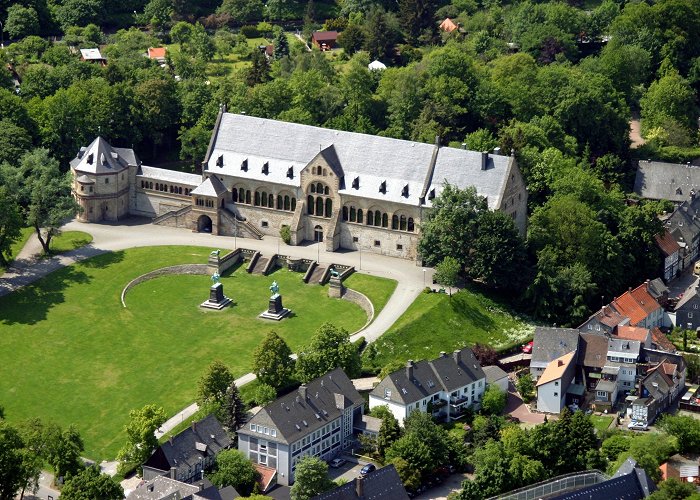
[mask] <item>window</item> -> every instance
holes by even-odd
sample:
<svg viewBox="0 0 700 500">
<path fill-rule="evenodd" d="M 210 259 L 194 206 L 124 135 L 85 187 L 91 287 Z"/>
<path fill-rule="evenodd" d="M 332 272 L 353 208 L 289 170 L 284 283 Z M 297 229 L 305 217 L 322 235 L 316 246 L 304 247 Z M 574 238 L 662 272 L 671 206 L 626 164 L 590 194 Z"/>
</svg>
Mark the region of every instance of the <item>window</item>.
<svg viewBox="0 0 700 500">
<path fill-rule="evenodd" d="M 389 389 L 385 389 L 384 394 L 385 399 L 390 399 L 391 397 L 391 390 Z"/>
<path fill-rule="evenodd" d="M 419 409 L 419 404 L 421 403 L 417 402 L 415 405 L 415 409 Z"/>
<path fill-rule="evenodd" d="M 397 251 L 399 251 L 403 250 L 403 245 L 401 244 L 397 244 L 396 247 Z"/>
<path fill-rule="evenodd" d="M 380 247 L 381 245 L 380 241 L 378 240 L 374 240 L 374 246 L 376 247 Z"/>
<path fill-rule="evenodd" d="M 272 437 L 276 437 L 277 433 L 276 435 L 276 431 L 275 429 L 272 429 L 270 430 L 270 434 Z"/>
<path fill-rule="evenodd" d="M 105 184 L 108 184 L 109 183 L 109 179 L 107 176 L 105 179 Z"/>
<path fill-rule="evenodd" d="M 359 241 L 358 237 L 355 237 L 354 235 L 353 239 L 352 239 L 354 243 L 357 243 Z"/>
<path fill-rule="evenodd" d="M 693 318 L 693 314 L 692 312 L 688 312 L 688 318 Z"/>
<path fill-rule="evenodd" d="M 698 305 L 696 302 L 693 306 L 693 309 L 698 309 Z"/>
<path fill-rule="evenodd" d="M 269 226 L 268 221 L 261 221 L 261 227 L 266 228 Z"/>
<path fill-rule="evenodd" d="M 558 397 L 558 392 L 555 392 L 553 393 L 554 397 Z"/>
<path fill-rule="evenodd" d="M 84 186 L 80 186 L 80 191 L 83 192 L 84 190 Z"/>
<path fill-rule="evenodd" d="M 559 381 L 555 381 L 554 385 L 557 386 L 559 386 Z"/>
<path fill-rule="evenodd" d="M 596 331 L 600 331 L 600 325 L 596 325 Z"/>
<path fill-rule="evenodd" d="M 593 329 L 593 326 L 590 324 L 588 324 L 587 327 L 590 331 L 591 330 Z"/>
<path fill-rule="evenodd" d="M 250 430 L 254 432 L 256 431 L 256 425 L 254 424 L 250 424 Z"/>
</svg>

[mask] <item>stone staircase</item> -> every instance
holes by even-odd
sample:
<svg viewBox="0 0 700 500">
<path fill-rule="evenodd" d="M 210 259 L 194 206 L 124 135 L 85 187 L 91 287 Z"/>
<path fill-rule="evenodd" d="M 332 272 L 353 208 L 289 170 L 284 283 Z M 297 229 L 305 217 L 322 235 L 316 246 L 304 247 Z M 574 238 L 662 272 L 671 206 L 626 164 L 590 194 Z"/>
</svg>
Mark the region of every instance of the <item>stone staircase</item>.
<svg viewBox="0 0 700 500">
<path fill-rule="evenodd" d="M 263 238 L 263 233 L 251 223 L 240 218 L 233 212 L 227 208 L 223 208 L 219 210 L 223 216 L 233 223 L 238 226 L 240 230 L 244 233 L 242 236 L 260 240 Z"/>
<path fill-rule="evenodd" d="M 178 217 L 184 215 L 192 210 L 192 205 L 188 205 L 180 209 L 167 212 L 163 214 L 152 219 L 152 224 L 160 224 L 174 217 Z"/>
<path fill-rule="evenodd" d="M 308 280 L 308 284 L 322 284 L 322 280 L 326 272 L 327 266 L 318 264 L 314 269 L 311 275 Z"/>
<path fill-rule="evenodd" d="M 270 259 L 260 256 L 262 257 L 259 257 L 253 268 L 251 272 L 251 274 L 257 274 L 264 275 L 267 267 L 267 265 Z"/>
</svg>

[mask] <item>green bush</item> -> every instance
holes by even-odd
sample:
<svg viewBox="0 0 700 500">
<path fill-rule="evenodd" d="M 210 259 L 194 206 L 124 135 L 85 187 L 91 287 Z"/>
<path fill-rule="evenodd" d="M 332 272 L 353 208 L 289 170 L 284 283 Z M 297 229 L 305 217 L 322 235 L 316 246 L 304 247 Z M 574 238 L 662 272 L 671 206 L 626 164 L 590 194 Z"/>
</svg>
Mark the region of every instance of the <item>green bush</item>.
<svg viewBox="0 0 700 500">
<path fill-rule="evenodd" d="M 256 38 L 260 36 L 258 30 L 256 26 L 249 25 L 245 25 L 241 27 L 240 32 L 247 38 Z"/>
<path fill-rule="evenodd" d="M 280 236 L 282 240 L 284 243 L 289 245 L 291 241 L 291 233 L 290 226 L 286 225 L 282 225 L 280 229 Z"/>
</svg>

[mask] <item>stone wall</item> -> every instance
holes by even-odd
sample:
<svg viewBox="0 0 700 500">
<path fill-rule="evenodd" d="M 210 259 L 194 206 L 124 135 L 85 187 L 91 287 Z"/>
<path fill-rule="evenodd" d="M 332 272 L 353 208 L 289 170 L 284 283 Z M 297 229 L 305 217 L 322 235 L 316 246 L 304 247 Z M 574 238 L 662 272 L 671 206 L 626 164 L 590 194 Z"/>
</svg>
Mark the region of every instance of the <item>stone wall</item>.
<svg viewBox="0 0 700 500">
<path fill-rule="evenodd" d="M 357 305 L 363 309 L 367 315 L 368 319 L 366 323 L 359 331 L 363 329 L 373 320 L 374 316 L 374 308 L 372 302 L 363 294 L 352 289 L 345 288 L 342 298 Z"/>
<path fill-rule="evenodd" d="M 127 284 L 122 291 L 121 296 L 121 304 L 126 308 L 125 297 L 129 290 L 135 286 L 146 281 L 159 277 L 169 275 L 209 275 L 209 268 L 207 264 L 185 264 L 161 268 L 142 275 L 134 279 Z"/>
</svg>

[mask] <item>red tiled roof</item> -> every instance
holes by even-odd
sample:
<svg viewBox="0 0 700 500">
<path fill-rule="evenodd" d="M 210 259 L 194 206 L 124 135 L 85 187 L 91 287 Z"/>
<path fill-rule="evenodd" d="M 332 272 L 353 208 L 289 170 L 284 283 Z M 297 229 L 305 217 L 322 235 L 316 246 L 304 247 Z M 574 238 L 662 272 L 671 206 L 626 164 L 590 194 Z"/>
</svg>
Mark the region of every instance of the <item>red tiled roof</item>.
<svg viewBox="0 0 700 500">
<path fill-rule="evenodd" d="M 599 322 L 611 328 L 613 328 L 620 324 L 625 318 L 612 308 L 609 306 L 605 306 L 594 315 Z"/>
<path fill-rule="evenodd" d="M 338 35 L 338 31 L 315 31 L 312 35 L 312 39 L 318 42 L 336 41 Z"/>
<path fill-rule="evenodd" d="M 457 29 L 458 29 L 458 25 L 453 22 L 450 18 L 446 18 L 440 25 L 440 29 L 447 32 L 451 32 Z"/>
<path fill-rule="evenodd" d="M 260 464 L 254 463 L 254 467 L 260 475 L 259 483 L 261 488 L 262 492 L 266 492 L 269 488 L 277 472 L 276 469 L 265 466 Z"/>
<path fill-rule="evenodd" d="M 166 48 L 164 47 L 159 47 L 155 48 L 148 48 L 148 57 L 151 59 L 165 58 L 166 56 Z"/>
<path fill-rule="evenodd" d="M 670 377 L 675 373 L 677 369 L 677 365 L 669 362 L 663 362 L 661 365 L 663 372 Z"/>
<path fill-rule="evenodd" d="M 649 335 L 649 330 L 646 328 L 640 327 L 622 326 L 617 327 L 617 336 L 623 339 L 629 340 L 633 340 L 638 341 L 644 343 Z"/>
<path fill-rule="evenodd" d="M 612 304 L 619 313 L 630 318 L 630 325 L 634 326 L 642 321 L 654 311 L 660 309 L 660 306 L 647 290 L 647 283 L 643 284 L 613 300 Z"/>
<path fill-rule="evenodd" d="M 664 230 L 663 234 L 655 236 L 656 241 L 659 247 L 666 256 L 669 256 L 679 251 L 680 247 L 668 230 Z"/>
<path fill-rule="evenodd" d="M 654 327 L 651 331 L 652 337 L 652 342 L 657 345 L 661 349 L 670 352 L 676 352 L 676 348 L 673 344 L 667 337 L 658 327 Z"/>
</svg>

